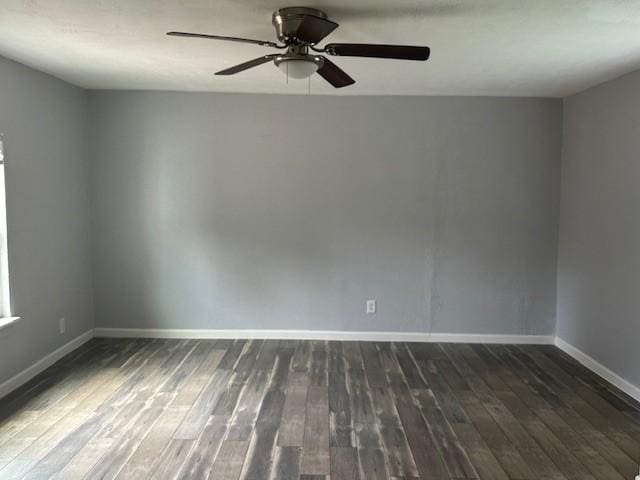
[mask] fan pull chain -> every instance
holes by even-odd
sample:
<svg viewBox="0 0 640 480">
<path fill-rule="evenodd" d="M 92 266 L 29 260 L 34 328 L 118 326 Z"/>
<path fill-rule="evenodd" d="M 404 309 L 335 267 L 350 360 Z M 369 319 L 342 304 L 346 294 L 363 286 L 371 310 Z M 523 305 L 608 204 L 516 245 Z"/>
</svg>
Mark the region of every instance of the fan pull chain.
<svg viewBox="0 0 640 480">
<path fill-rule="evenodd" d="M 308 80 L 308 96 L 310 96 L 310 90 L 311 78 L 309 75 Z"/>
</svg>

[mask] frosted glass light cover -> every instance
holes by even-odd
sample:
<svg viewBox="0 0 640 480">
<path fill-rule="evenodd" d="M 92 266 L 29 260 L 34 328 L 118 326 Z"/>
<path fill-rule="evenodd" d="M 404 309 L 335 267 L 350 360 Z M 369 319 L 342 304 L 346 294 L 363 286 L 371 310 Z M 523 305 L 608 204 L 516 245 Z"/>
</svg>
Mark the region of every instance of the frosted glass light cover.
<svg viewBox="0 0 640 480">
<path fill-rule="evenodd" d="M 318 65 L 312 61 L 304 60 L 288 60 L 280 63 L 279 66 L 280 70 L 291 78 L 300 79 L 308 78 L 317 71 Z"/>
</svg>

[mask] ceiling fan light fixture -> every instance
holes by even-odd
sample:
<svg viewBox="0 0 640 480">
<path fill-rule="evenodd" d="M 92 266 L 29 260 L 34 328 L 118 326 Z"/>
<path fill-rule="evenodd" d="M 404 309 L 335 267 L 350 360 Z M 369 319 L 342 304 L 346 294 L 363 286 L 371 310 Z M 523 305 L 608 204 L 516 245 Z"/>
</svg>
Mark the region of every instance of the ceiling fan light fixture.
<svg viewBox="0 0 640 480">
<path fill-rule="evenodd" d="M 310 55 L 298 56 L 293 56 L 283 55 L 276 58 L 274 62 L 283 73 L 289 77 L 295 79 L 305 79 L 316 73 L 318 69 L 322 67 L 322 58 Z"/>
<path fill-rule="evenodd" d="M 281 44 L 269 41 L 235 37 L 186 32 L 170 31 L 167 35 L 179 37 L 200 38 L 252 44 L 286 50 L 283 54 L 275 53 L 261 56 L 214 73 L 216 75 L 225 76 L 237 74 L 272 61 L 288 78 L 301 79 L 309 78 L 316 73 L 335 88 L 342 88 L 354 84 L 355 80 L 325 56 L 309 54 L 309 51 L 340 57 L 360 57 L 403 60 L 426 61 L 430 55 L 430 47 L 407 45 L 347 43 L 330 43 L 321 48 L 315 47 L 338 27 L 337 23 L 329 20 L 327 14 L 321 10 L 305 7 L 285 7 L 277 10 L 272 16 L 272 23 L 275 28 L 277 37 Z"/>
</svg>

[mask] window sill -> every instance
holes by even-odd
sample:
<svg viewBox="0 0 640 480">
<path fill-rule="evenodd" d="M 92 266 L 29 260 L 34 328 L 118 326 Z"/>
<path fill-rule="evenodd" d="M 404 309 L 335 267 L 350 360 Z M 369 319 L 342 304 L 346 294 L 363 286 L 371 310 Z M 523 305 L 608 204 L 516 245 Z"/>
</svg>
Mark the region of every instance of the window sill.
<svg viewBox="0 0 640 480">
<path fill-rule="evenodd" d="M 2 317 L 4 318 L 0 318 L 0 330 L 1 330 L 12 325 L 16 323 L 20 320 L 20 317 Z"/>
</svg>

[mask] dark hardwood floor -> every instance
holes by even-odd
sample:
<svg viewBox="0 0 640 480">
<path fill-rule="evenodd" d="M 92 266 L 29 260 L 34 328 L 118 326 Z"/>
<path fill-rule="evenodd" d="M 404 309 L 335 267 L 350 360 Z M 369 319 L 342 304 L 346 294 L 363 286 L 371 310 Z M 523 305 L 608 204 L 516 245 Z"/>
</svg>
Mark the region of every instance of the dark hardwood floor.
<svg viewBox="0 0 640 480">
<path fill-rule="evenodd" d="M 640 456 L 640 408 L 636 402 L 552 346 L 533 346 L 294 341 L 94 339 L 0 402 L 0 479 L 267 479 L 465 479 L 632 480 L 637 473 Z"/>
</svg>

